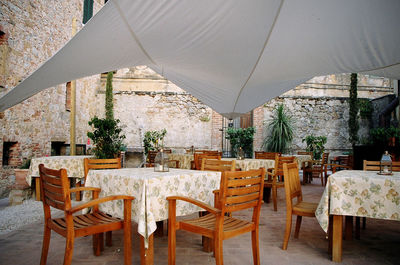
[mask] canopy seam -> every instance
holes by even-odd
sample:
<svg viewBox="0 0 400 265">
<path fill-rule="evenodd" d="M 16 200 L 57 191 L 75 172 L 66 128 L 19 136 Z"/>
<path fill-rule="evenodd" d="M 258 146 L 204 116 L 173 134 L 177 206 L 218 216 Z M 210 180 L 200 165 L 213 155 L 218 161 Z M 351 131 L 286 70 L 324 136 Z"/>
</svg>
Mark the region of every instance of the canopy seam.
<svg viewBox="0 0 400 265">
<path fill-rule="evenodd" d="M 118 3 L 117 1 L 112 1 L 112 3 L 114 3 L 117 8 L 117 10 L 121 17 L 124 23 L 127 27 L 131 35 L 138 45 L 147 58 L 153 63 L 151 64 L 157 65 L 144 48 L 139 39 L 130 26 Z"/>
<path fill-rule="evenodd" d="M 252 76 L 258 64 L 269 41 L 271 35 L 276 23 L 281 11 L 281 9 L 285 0 L 281 0 L 281 2 L 277 12 L 270 30 L 262 48 L 256 62 L 249 75 L 245 82 L 241 88 L 236 99 L 234 107 L 232 112 L 234 113 L 239 99 L 242 92 L 244 88 L 247 84 Z"/>
<path fill-rule="evenodd" d="M 386 68 L 392 67 L 398 65 L 400 65 L 400 63 L 393 63 L 393 64 L 385 66 L 380 67 L 367 70 L 363 70 L 359 72 L 366 72 L 370 71 L 383 70 Z"/>
</svg>

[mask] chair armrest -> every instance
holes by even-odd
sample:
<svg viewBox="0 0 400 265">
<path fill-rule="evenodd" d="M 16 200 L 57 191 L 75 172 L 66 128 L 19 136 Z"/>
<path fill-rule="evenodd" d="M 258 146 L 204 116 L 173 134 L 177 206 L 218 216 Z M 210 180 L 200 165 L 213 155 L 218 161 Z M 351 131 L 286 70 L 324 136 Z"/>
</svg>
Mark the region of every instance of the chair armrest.
<svg viewBox="0 0 400 265">
<path fill-rule="evenodd" d="M 108 201 L 117 200 L 132 200 L 136 199 L 132 196 L 122 195 L 112 195 L 114 196 L 109 196 L 92 200 L 86 203 L 78 205 L 67 210 L 65 211 L 69 214 L 72 214 L 78 211 L 103 203 Z"/>
<path fill-rule="evenodd" d="M 345 168 L 351 170 L 353 169 L 353 167 L 345 165 L 343 165 L 335 164 L 331 166 L 332 170 L 332 171 L 334 174 L 337 170 L 337 168 Z"/>
<path fill-rule="evenodd" d="M 170 196 L 166 198 L 169 201 L 176 200 L 180 200 L 188 202 L 193 204 L 211 213 L 216 214 L 221 213 L 221 210 L 218 209 L 202 202 L 188 197 L 180 196 Z"/>
<path fill-rule="evenodd" d="M 82 191 L 95 191 L 100 192 L 101 190 L 100 188 L 94 187 L 74 187 L 76 188 L 71 188 L 69 192 L 72 193 Z"/>
</svg>

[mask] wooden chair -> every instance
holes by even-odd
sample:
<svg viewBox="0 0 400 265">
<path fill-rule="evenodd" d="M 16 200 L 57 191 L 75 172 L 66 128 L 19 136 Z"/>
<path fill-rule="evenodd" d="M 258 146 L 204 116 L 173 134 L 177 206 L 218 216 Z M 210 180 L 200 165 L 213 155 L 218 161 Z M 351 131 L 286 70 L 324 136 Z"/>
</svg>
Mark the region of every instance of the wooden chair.
<svg viewBox="0 0 400 265">
<path fill-rule="evenodd" d="M 284 182 L 285 186 L 286 204 L 286 227 L 282 249 L 286 251 L 291 233 L 292 221 L 292 215 L 297 215 L 295 233 L 294 237 L 298 239 L 302 218 L 303 216 L 310 217 L 315 217 L 315 212 L 319 203 L 312 203 L 303 201 L 301 187 L 300 183 L 299 170 L 297 163 L 290 163 L 288 164 L 284 163 L 283 168 L 285 181 Z M 297 202 L 293 203 L 293 198 L 297 198 Z"/>
<path fill-rule="evenodd" d="M 255 151 L 255 159 L 266 159 L 275 160 L 275 158 L 276 154 L 281 155 L 280 153 L 274 152 L 267 152 L 259 151 Z"/>
<path fill-rule="evenodd" d="M 303 163 L 302 161 L 301 169 L 303 173 L 303 184 L 309 183 L 308 175 L 307 170 L 309 170 L 311 166 L 311 162 L 310 165 L 308 162 L 304 161 Z M 305 151 L 299 151 L 298 150 L 297 155 L 309 155 L 313 160 L 313 152 Z"/>
<path fill-rule="evenodd" d="M 168 256 L 168 264 L 171 265 L 175 264 L 176 241 L 176 230 L 184 230 L 205 236 L 212 239 L 215 247 L 214 252 L 217 265 L 223 264 L 223 240 L 231 238 L 250 231 L 252 236 L 253 264 L 260 264 L 259 245 L 259 218 L 262 201 L 263 185 L 265 170 L 263 168 L 258 170 L 244 171 L 226 171 L 222 172 L 220 190 L 221 196 L 217 207 L 213 207 L 204 203 L 187 197 L 177 196 L 166 197 L 169 202 L 169 213 Z M 195 219 L 176 221 L 176 200 L 185 201 L 196 205 L 211 213 Z M 226 216 L 227 213 L 253 208 L 252 220 L 248 221 Z"/>
<path fill-rule="evenodd" d="M 268 169 L 267 174 L 267 178 L 264 183 L 264 187 L 269 188 L 271 188 L 272 192 L 272 196 L 274 208 L 274 211 L 277 211 L 277 188 L 284 188 L 284 182 L 283 178 L 280 181 L 279 178 L 280 177 L 283 177 L 283 165 L 285 163 L 292 163 L 297 159 L 293 156 L 280 156 L 276 153 L 275 162 L 275 167 L 272 169 Z"/>
<path fill-rule="evenodd" d="M 304 170 L 303 182 L 305 181 L 304 178 L 310 177 L 312 180 L 314 177 L 322 179 L 321 180 L 321 185 L 324 186 L 324 178 L 327 174 L 327 169 L 326 165 L 328 164 L 329 153 L 323 153 L 321 160 L 313 160 L 309 163 L 312 165 Z"/>
<path fill-rule="evenodd" d="M 218 171 L 222 171 L 220 172 L 227 171 L 234 171 L 236 170 L 235 165 L 236 167 L 236 161 L 234 160 L 229 161 L 221 160 L 219 156 L 218 158 L 220 159 L 210 159 L 209 156 L 204 156 L 206 157 L 202 158 L 201 169 L 199 170 Z"/>
<path fill-rule="evenodd" d="M 221 159 L 221 155 L 220 152 L 216 151 L 216 153 L 195 153 L 194 156 L 194 160 L 192 164 L 192 169 L 197 170 L 201 170 L 202 159 L 205 158 L 212 159 L 216 159 L 220 160 Z"/>
<path fill-rule="evenodd" d="M 326 172 L 325 177 L 325 184 L 326 186 L 328 176 L 330 176 L 326 173 L 329 167 L 333 174 L 334 173 L 341 170 L 353 170 L 354 160 L 353 156 L 349 155 L 350 156 L 343 156 L 339 158 L 339 164 L 326 164 L 325 167 Z"/>
<path fill-rule="evenodd" d="M 66 238 L 66 243 L 64 259 L 64 265 L 71 263 L 73 252 L 74 238 L 81 237 L 89 235 L 93 235 L 93 246 L 95 255 L 100 255 L 103 246 L 100 245 L 103 232 L 107 232 L 122 229 L 124 230 L 124 265 L 131 264 L 131 257 L 132 253 L 131 244 L 131 204 L 134 197 L 122 195 L 115 195 L 102 198 L 97 198 L 101 189 L 90 187 L 80 187 L 70 189 L 67 177 L 67 173 L 65 169 L 55 170 L 45 168 L 42 163 L 39 168 L 41 187 L 41 192 L 45 219 L 44 228 L 44 234 L 41 258 L 41 265 L 46 264 L 52 230 Z M 112 200 L 124 200 L 124 219 L 114 218 L 98 210 L 98 204 Z M 71 192 L 84 191 L 93 191 L 93 200 L 83 204 L 73 207 L 71 205 Z M 54 207 L 64 212 L 65 217 L 52 219 L 50 207 Z M 91 213 L 80 215 L 72 215 L 88 207 L 93 207 Z"/>
<path fill-rule="evenodd" d="M 82 187 L 85 185 L 86 181 L 87 175 L 90 169 L 117 169 L 121 168 L 121 160 L 120 158 L 106 159 L 93 159 L 85 158 L 84 161 L 84 176 L 83 183 L 81 182 L 76 184 L 77 187 Z M 81 192 L 77 192 L 76 195 L 76 200 L 79 201 L 81 200 Z"/>
</svg>

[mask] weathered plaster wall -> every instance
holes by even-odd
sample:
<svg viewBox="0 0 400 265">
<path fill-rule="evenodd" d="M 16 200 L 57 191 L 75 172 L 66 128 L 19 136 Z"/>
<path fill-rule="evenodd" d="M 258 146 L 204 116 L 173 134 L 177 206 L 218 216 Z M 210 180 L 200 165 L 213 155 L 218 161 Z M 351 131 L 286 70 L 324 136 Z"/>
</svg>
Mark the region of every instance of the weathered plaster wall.
<svg viewBox="0 0 400 265">
<path fill-rule="evenodd" d="M 81 28 L 83 0 L 57 1 L 35 0 L 31 1 L 19 0 L 0 1 L 0 22 L 1 30 L 6 33 L 0 44 L 0 96 L 6 93 L 35 70 L 65 44 L 72 36 L 72 18 L 76 17 L 78 29 Z M 10 167 L 4 167 L 0 172 L 0 197 L 6 195 L 14 181 L 12 168 L 21 164 L 23 159 L 38 156 L 51 155 L 51 141 L 62 141 L 69 144 L 69 112 L 65 109 L 66 95 L 66 84 L 62 84 L 43 91 L 0 114 L 0 159 L 2 163 L 3 142 L 13 141 L 19 143 L 15 155 L 15 160 L 10 161 Z M 77 81 L 76 87 L 77 95 L 76 142 L 82 144 L 86 143 L 86 133 L 88 129 L 87 121 L 95 113 L 95 109 L 91 102 L 95 95 L 95 91 L 91 88 L 99 85 L 99 77 L 94 76 Z M 94 13 L 101 7 L 101 0 L 95 0 Z"/>
</svg>

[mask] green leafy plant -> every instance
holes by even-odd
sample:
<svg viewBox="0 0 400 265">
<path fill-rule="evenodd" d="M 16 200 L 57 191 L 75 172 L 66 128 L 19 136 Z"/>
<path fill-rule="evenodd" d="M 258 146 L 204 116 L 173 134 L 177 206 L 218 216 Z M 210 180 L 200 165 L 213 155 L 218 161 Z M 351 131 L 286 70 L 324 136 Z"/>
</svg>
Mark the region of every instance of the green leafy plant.
<svg viewBox="0 0 400 265">
<path fill-rule="evenodd" d="M 367 99 L 359 99 L 358 102 L 360 117 L 364 119 L 370 119 L 372 116 L 373 111 L 373 107 L 371 101 Z"/>
<path fill-rule="evenodd" d="M 374 128 L 369 131 L 371 143 L 374 145 L 381 146 L 387 146 L 391 138 L 395 138 L 395 143 L 399 144 L 400 142 L 400 128 L 392 126 L 388 128 Z"/>
<path fill-rule="evenodd" d="M 156 131 L 149 131 L 145 132 L 143 142 L 144 144 L 145 154 L 147 157 L 148 152 L 151 151 L 157 150 L 159 146 L 159 143 L 162 142 L 167 132 L 167 130 L 165 129 L 163 129 L 159 131 L 155 130 Z M 161 147 L 163 147 L 163 144 L 161 144 Z"/>
<path fill-rule="evenodd" d="M 307 148 L 306 146 L 306 151 L 309 152 L 313 152 L 313 159 L 317 160 L 321 159 L 323 153 L 325 149 L 324 145 L 325 145 L 327 141 L 327 137 L 323 136 L 319 136 L 309 135 L 302 139 L 302 142 L 306 142 Z"/>
<path fill-rule="evenodd" d="M 113 108 L 113 85 L 112 87 L 113 72 L 108 72 L 107 77 L 106 87 L 105 108 L 105 113 L 106 119 L 114 119 Z"/>
<path fill-rule="evenodd" d="M 231 153 L 233 157 L 236 157 L 236 155 L 239 149 L 239 147 L 242 147 L 246 157 L 252 157 L 253 151 L 253 141 L 255 132 L 255 128 L 253 127 L 250 127 L 246 128 L 228 128 L 226 132 L 226 140 L 227 138 L 230 142 L 231 148 Z"/>
<path fill-rule="evenodd" d="M 264 140 L 263 145 L 264 150 L 271 152 L 275 152 L 284 153 L 288 150 L 291 143 L 293 139 L 293 130 L 292 119 L 290 115 L 286 111 L 283 104 L 279 104 L 275 109 L 274 116 L 270 121 L 267 126 L 267 132 L 268 130 L 267 136 Z"/>
<path fill-rule="evenodd" d="M 352 145 L 355 145 L 358 141 L 358 131 L 359 129 L 358 116 L 357 91 L 357 74 L 352 72 L 351 77 L 350 91 L 349 108 L 349 118 L 348 122 L 349 130 L 349 139 Z"/>
<path fill-rule="evenodd" d="M 123 146 L 123 139 L 125 139 L 125 135 L 122 134 L 122 129 L 118 126 L 119 120 L 117 119 L 101 119 L 96 116 L 89 121 L 89 125 L 94 128 L 93 132 L 88 132 L 87 135 L 92 140 L 95 147 L 92 149 L 96 157 L 100 159 L 114 158 L 118 156 L 120 151 Z"/>
<path fill-rule="evenodd" d="M 31 162 L 31 158 L 27 158 L 29 159 L 24 159 L 22 163 L 19 167 L 21 169 L 29 169 Z"/>
</svg>

